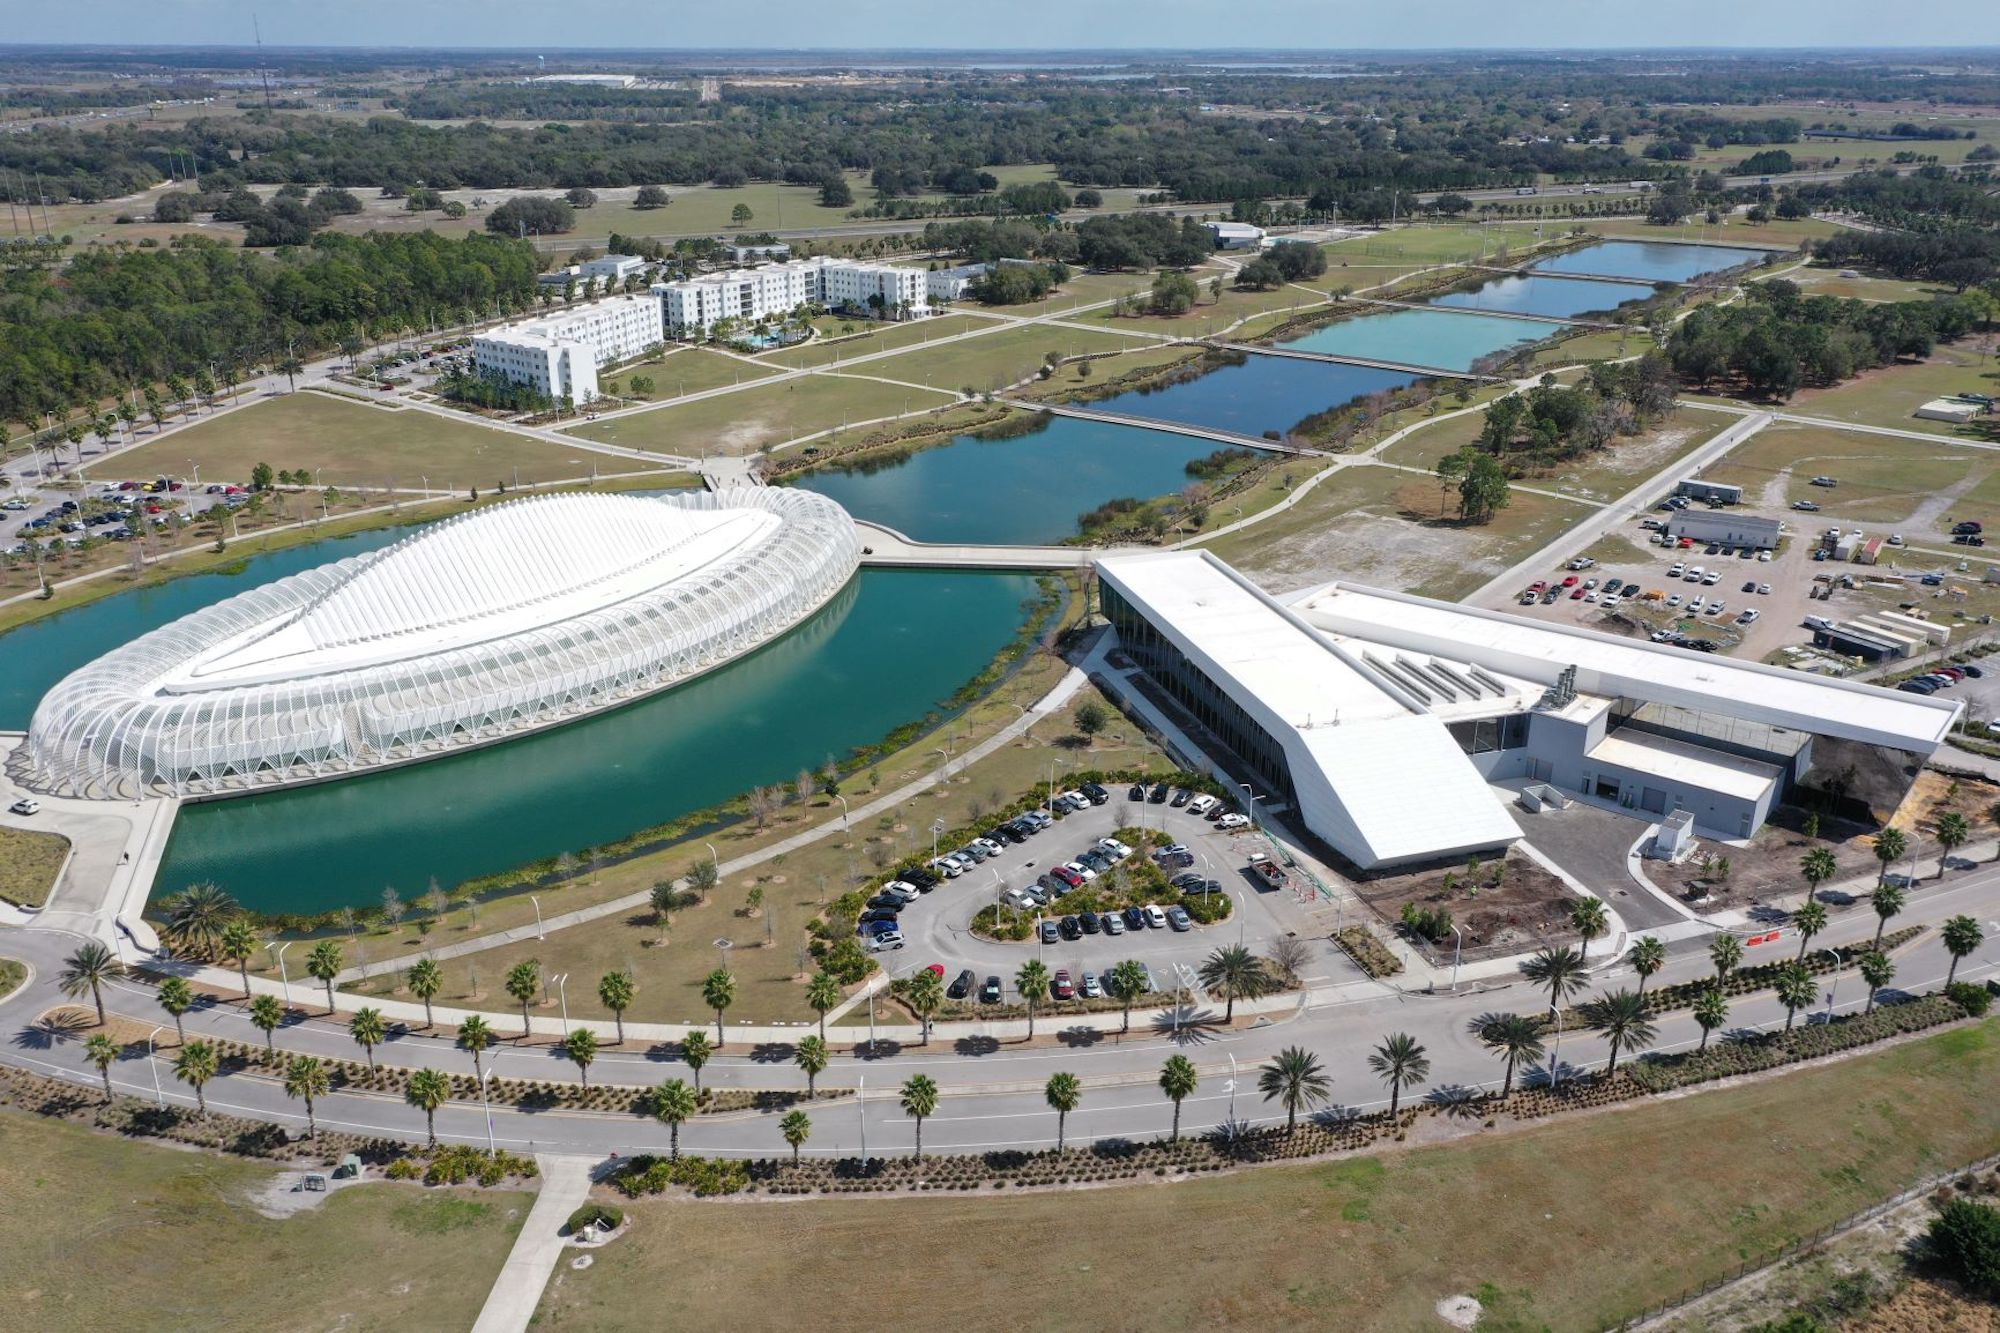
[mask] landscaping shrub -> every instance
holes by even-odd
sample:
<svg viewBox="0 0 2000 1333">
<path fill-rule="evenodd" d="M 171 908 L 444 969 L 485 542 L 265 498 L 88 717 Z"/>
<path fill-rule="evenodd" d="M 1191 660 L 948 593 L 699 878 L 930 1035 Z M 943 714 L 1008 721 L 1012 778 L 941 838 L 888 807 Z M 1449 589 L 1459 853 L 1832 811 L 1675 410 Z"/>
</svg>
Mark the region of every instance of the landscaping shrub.
<svg viewBox="0 0 2000 1333">
<path fill-rule="evenodd" d="M 566 1222 L 566 1230 L 568 1234 L 576 1235 L 591 1227 L 599 1227 L 604 1230 L 615 1230 L 623 1221 L 623 1211 L 614 1205 L 587 1202 L 572 1212 Z"/>
<path fill-rule="evenodd" d="M 1932 1256 L 1971 1293 L 1986 1300 L 2000 1300 L 2000 1209 L 1959 1198 L 1945 1205 L 1928 1229 L 1927 1238 Z"/>
<path fill-rule="evenodd" d="M 1945 989 L 1946 996 L 1970 1017 L 1980 1017 L 1985 1015 L 1991 1006 L 1992 995 L 1985 987 L 1969 982 L 1954 982 Z"/>
<path fill-rule="evenodd" d="M 660 1193 L 673 1184 L 688 1188 L 698 1197 L 735 1193 L 750 1186 L 749 1166 L 740 1160 L 685 1157 L 678 1161 L 649 1155 L 640 1155 L 627 1160 L 613 1176 L 613 1185 L 631 1197 Z"/>
<path fill-rule="evenodd" d="M 1757 1072 L 1795 1061 L 1809 1059 L 1957 1020 L 1964 1013 L 1954 1002 L 1936 994 L 1906 1003 L 1880 1007 L 1867 1014 L 1841 1016 L 1828 1023 L 1811 1025 L 1713 1045 L 1705 1050 L 1646 1057 L 1625 1068 L 1633 1081 L 1645 1092 L 1656 1093 L 1717 1078 Z"/>
<path fill-rule="evenodd" d="M 1403 969 L 1402 962 L 1363 926 L 1351 926 L 1338 931 L 1333 939 L 1370 978 L 1379 978 L 1399 974 Z"/>
</svg>

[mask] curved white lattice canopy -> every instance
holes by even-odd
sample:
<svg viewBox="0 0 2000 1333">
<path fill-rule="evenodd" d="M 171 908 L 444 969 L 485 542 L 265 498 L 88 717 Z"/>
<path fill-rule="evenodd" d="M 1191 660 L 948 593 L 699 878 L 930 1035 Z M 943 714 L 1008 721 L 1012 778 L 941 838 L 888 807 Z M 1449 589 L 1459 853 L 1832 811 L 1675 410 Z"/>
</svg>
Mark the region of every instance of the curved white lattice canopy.
<svg viewBox="0 0 2000 1333">
<path fill-rule="evenodd" d="M 316 780 L 500 740 L 630 700 L 705 671 L 782 633 L 825 603 L 848 581 L 858 563 L 858 543 L 847 513 L 831 500 L 800 490 L 744 489 L 664 498 L 570 495 L 515 501 L 435 525 L 382 551 L 316 568 L 216 604 L 143 636 L 68 676 L 44 697 L 31 724 L 24 777 L 35 786 L 82 795 L 131 795 L 150 788 L 197 796 Z"/>
</svg>

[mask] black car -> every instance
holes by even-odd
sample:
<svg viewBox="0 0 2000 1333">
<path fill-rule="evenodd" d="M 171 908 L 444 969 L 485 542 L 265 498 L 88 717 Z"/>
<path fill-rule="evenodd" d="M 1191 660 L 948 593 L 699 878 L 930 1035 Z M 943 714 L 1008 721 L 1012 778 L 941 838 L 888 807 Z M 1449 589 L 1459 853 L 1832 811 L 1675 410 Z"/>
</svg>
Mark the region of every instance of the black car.
<svg viewBox="0 0 2000 1333">
<path fill-rule="evenodd" d="M 859 920 L 863 924 L 882 922 L 896 923 L 899 917 L 898 908 L 885 906 L 871 909 L 863 913 Z"/>
<path fill-rule="evenodd" d="M 1145 929 L 1147 925 L 1147 919 L 1143 910 L 1137 906 L 1132 906 L 1125 909 L 1122 914 L 1128 929 L 1136 931 Z"/>
<path fill-rule="evenodd" d="M 1983 677 L 1984 672 L 1981 668 L 1975 665 L 1968 664 L 1963 669 L 1968 677 L 1979 678 Z"/>
<path fill-rule="evenodd" d="M 990 830 L 984 835 L 988 840 L 1004 846 L 1010 844 L 1019 845 L 1023 840 L 1022 836 L 1009 825 L 1002 824 Z"/>
<path fill-rule="evenodd" d="M 961 1000 L 967 997 L 972 991 L 975 981 L 974 974 L 971 969 L 963 969 L 946 989 L 947 998 Z"/>
<path fill-rule="evenodd" d="M 1197 872 L 1186 872 L 1173 876 L 1170 882 L 1173 887 L 1185 890 L 1205 883 L 1205 877 Z"/>
<path fill-rule="evenodd" d="M 1151 803 L 1163 803 L 1167 801 L 1170 788 L 1166 782 L 1160 782 L 1153 787 L 1148 798 Z"/>
<path fill-rule="evenodd" d="M 1032 822 L 1023 819 L 1017 818 L 1004 826 L 1016 843 L 1021 843 L 1038 831 Z"/>
<path fill-rule="evenodd" d="M 1093 805 L 1101 805 L 1107 803 L 1110 793 L 1101 785 L 1093 782 L 1084 784 L 1079 788 Z"/>
<path fill-rule="evenodd" d="M 882 893 L 868 899 L 866 905 L 869 910 L 886 909 L 894 912 L 904 905 L 904 900 L 899 896 Z"/>
<path fill-rule="evenodd" d="M 1084 934 L 1095 935 L 1101 933 L 1101 926 L 1095 914 L 1086 912 L 1080 915 L 1078 919 L 1079 927 Z"/>
<path fill-rule="evenodd" d="M 1951 531 L 1955 534 L 1977 534 L 1983 532 L 1983 524 L 1977 521 L 1962 521 L 1955 524 Z"/>
<path fill-rule="evenodd" d="M 1064 916 L 1057 925 L 1062 939 L 1073 942 L 1079 939 L 1082 932 L 1077 917 L 1073 916 Z"/>
<path fill-rule="evenodd" d="M 1193 793 L 1189 789 L 1181 788 L 1174 791 L 1171 802 L 1172 806 L 1176 808 L 1184 807 L 1192 797 Z"/>
<path fill-rule="evenodd" d="M 1000 976 L 990 974 L 985 980 L 981 988 L 979 996 L 980 1002 L 986 1004 L 998 1004 L 1002 998 L 1002 988 Z"/>
<path fill-rule="evenodd" d="M 1134 783 L 1128 794 L 1128 798 L 1137 801 L 1145 800 L 1147 792 L 1144 782 Z"/>
<path fill-rule="evenodd" d="M 900 872 L 898 877 L 922 890 L 934 888 L 940 881 L 937 875 L 922 867 L 914 867 Z"/>
<path fill-rule="evenodd" d="M 1204 879 L 1195 884 L 1183 886 L 1182 892 L 1189 896 L 1199 896 L 1224 893 L 1223 887 L 1218 881 L 1211 879 Z"/>
</svg>

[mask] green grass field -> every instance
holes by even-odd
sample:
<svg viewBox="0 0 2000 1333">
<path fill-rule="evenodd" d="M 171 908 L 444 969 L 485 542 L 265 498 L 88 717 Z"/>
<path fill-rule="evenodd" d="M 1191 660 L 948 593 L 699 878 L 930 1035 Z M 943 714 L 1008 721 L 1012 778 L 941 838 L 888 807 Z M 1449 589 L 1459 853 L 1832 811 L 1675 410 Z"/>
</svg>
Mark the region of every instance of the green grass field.
<svg viewBox="0 0 2000 1333">
<path fill-rule="evenodd" d="M 1914 301 L 1950 294 L 1947 289 L 1924 283 L 1864 275 L 1854 278 L 1842 278 L 1840 269 L 1814 265 L 1789 275 L 1789 280 L 1798 284 L 1807 295 L 1825 295 L 1879 302 Z"/>
<path fill-rule="evenodd" d="M 1951 523 L 1966 517 L 1991 522 L 2000 510 L 2000 458 L 1989 451 L 1953 447 L 1945 441 L 1933 446 L 1920 441 L 1779 422 L 1758 433 L 1705 473 L 1710 479 L 1745 486 L 1747 497 L 1780 506 L 1803 499 L 1818 503 L 1826 520 L 1910 526 L 1906 536 L 1947 534 Z M 1811 477 L 1822 474 L 1839 479 L 1838 488 L 1811 486 Z M 1815 516 L 1802 513 L 1797 522 L 1810 526 Z"/>
<path fill-rule="evenodd" d="M 39 907 L 45 903 L 69 853 L 70 840 L 56 833 L 0 826 L 0 899 L 24 906 Z"/>
<path fill-rule="evenodd" d="M 248 405 L 92 466 L 96 478 L 191 477 L 195 465 L 203 470 L 203 482 L 246 482 L 255 463 L 266 462 L 278 470 L 312 469 L 329 485 L 418 487 L 422 475 L 437 489 L 488 488 L 517 474 L 523 484 L 588 476 L 593 462 L 600 474 L 635 470 L 639 464 L 613 456 L 578 453 L 533 437 L 411 408 L 396 410 L 370 406 L 308 391 Z"/>
<path fill-rule="evenodd" d="M 734 356 L 694 347 L 672 349 L 660 358 L 630 365 L 609 373 L 605 378 L 619 383 L 627 399 L 646 400 L 664 400 L 736 383 L 750 383 L 778 372 L 775 368 Z M 630 391 L 630 381 L 634 375 L 652 378 L 656 385 L 649 393 L 636 395 Z"/>
<path fill-rule="evenodd" d="M 1980 436 L 1979 428 L 1919 419 L 1911 415 L 1927 399 L 1968 391 L 2000 396 L 2000 368 L 1992 355 L 1982 355 L 1976 340 L 1968 339 L 1957 344 L 1938 347 L 1925 363 L 1904 363 L 1866 372 L 1834 388 L 1802 391 L 1791 400 L 1787 410 L 1806 415 L 1914 431 L 1946 437 L 1957 435 Z"/>
<path fill-rule="evenodd" d="M 844 376 L 820 374 L 759 386 L 690 403 L 670 405 L 575 428 L 570 432 L 591 440 L 690 455 L 747 453 L 831 428 L 942 406 L 953 400 L 950 395 Z"/>
<path fill-rule="evenodd" d="M 585 1273 L 558 1272 L 544 1296 L 537 1327 L 571 1331 L 620 1328 L 647 1301 L 668 1301 L 688 1323 L 760 1328 L 860 1329 L 876 1325 L 878 1308 L 907 1308 L 949 1292 L 953 1326 L 972 1330 L 1063 1327 L 1108 1322 L 1123 1329 L 1443 1329 L 1434 1307 L 1450 1295 L 1477 1294 L 1487 1306 L 1481 1329 L 1601 1329 L 1889 1196 L 1927 1172 L 1979 1158 L 1999 1148 L 2000 1023 L 1990 1021 L 1892 1049 L 1726 1089 L 1519 1129 L 1304 1166 L 1279 1166 L 1181 1182 L 1001 1198 L 988 1194 L 735 1205 L 649 1201 L 630 1208 L 639 1225 Z M 823 1296 L 859 1272 L 870 1275 L 867 1301 L 827 1301 Z M 752 1314 L 741 1301 L 744 1290 L 763 1294 Z"/>
<path fill-rule="evenodd" d="M 1032 325 L 1004 329 L 932 348 L 918 348 L 856 368 L 856 372 L 948 389 L 972 388 L 977 392 L 991 391 L 1034 375 L 1051 351 L 1067 358 L 1090 353 L 1117 352 L 1127 343 L 1111 333 L 1093 333 L 1072 327 Z M 1101 377 L 1112 372 L 1101 363 L 1092 372 Z"/>
<path fill-rule="evenodd" d="M 914 346 L 979 329 L 991 329 L 996 321 L 966 314 L 945 314 L 922 320 L 888 323 L 827 317 L 821 320 L 822 340 L 770 352 L 759 357 L 764 363 L 787 368 L 818 368 L 893 349 Z M 850 335 L 841 331 L 849 326 L 857 331 Z"/>
<path fill-rule="evenodd" d="M 259 1215 L 248 1200 L 275 1178 L 298 1174 L 212 1154 L 176 1151 L 6 1110 L 0 1117 L 0 1241 L 0 1298 L 19 1329 L 186 1328 L 253 1333 L 274 1329 L 384 1330 L 470 1328 L 533 1200 L 519 1191 L 428 1190 L 412 1185 L 369 1183 L 339 1189 L 318 1206 L 280 1220 Z"/>
<path fill-rule="evenodd" d="M 1195 307 L 1181 316 L 1168 316 L 1147 314 L 1115 316 L 1106 308 L 1080 316 L 1079 321 L 1101 325 L 1109 329 L 1185 337 L 1219 334 L 1239 322 L 1263 314 L 1282 314 L 1326 304 L 1307 292 L 1289 285 L 1263 292 L 1241 291 L 1228 287 L 1226 275 L 1219 300 L 1210 296 L 1210 283 L 1217 274 L 1197 273 L 1201 293 Z M 1237 330 L 1232 336 L 1247 336 L 1247 331 Z"/>
</svg>

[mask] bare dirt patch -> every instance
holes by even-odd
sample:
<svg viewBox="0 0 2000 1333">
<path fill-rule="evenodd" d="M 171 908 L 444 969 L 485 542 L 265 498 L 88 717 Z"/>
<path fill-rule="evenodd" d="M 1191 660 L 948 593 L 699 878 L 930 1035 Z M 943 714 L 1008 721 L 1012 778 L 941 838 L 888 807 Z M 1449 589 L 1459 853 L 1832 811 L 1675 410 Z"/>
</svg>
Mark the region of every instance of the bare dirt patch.
<svg viewBox="0 0 2000 1333">
<path fill-rule="evenodd" d="M 1353 881 L 1354 892 L 1392 928 L 1400 926 L 1405 907 L 1447 911 L 1462 933 L 1466 957 L 1485 952 L 1514 952 L 1550 943 L 1570 932 L 1569 913 L 1575 899 L 1560 879 L 1523 854 L 1511 852 L 1503 859 L 1432 866 L 1412 872 Z M 1448 957 L 1453 945 L 1430 945 L 1433 952 Z"/>
</svg>

